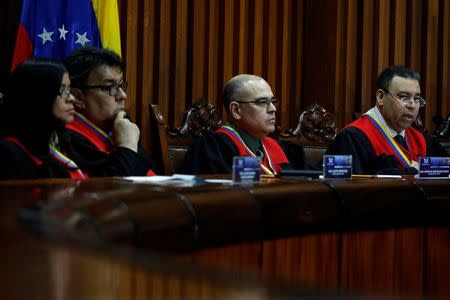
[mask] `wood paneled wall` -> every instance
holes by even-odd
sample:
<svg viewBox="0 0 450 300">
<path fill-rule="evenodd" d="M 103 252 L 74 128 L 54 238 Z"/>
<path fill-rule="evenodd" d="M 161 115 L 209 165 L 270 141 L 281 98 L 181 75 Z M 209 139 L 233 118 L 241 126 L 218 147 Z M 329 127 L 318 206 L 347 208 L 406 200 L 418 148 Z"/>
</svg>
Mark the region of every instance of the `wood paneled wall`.
<svg viewBox="0 0 450 300">
<path fill-rule="evenodd" d="M 293 126 L 300 111 L 312 103 L 318 103 L 337 116 L 338 128 L 350 121 L 354 111 L 363 112 L 374 104 L 374 82 L 378 73 L 389 64 L 402 64 L 412 67 L 422 74 L 422 91 L 428 102 L 422 113 L 427 130 L 433 131 L 432 117 L 438 113 L 445 117 L 450 113 L 450 2 L 445 0 L 383 0 L 375 1 L 353 0 L 119 0 L 123 49 L 123 55 L 127 65 L 126 75 L 130 85 L 127 104 L 130 113 L 141 126 L 144 145 L 150 147 L 148 104 L 158 102 L 170 127 L 180 126 L 186 107 L 204 98 L 222 109 L 221 94 L 223 84 L 238 73 L 252 73 L 264 76 L 282 102 L 277 116 L 283 129 Z M 7 17 L 8 24 L 1 24 L 0 32 L 7 32 L 5 52 L 8 60 L 15 29 L 11 30 L 18 20 Z M 0 8 L 8 10 L 8 16 L 19 16 L 18 7 L 2 0 Z M 5 76 L 9 63 L 2 62 L 1 77 Z"/>
<path fill-rule="evenodd" d="M 282 128 L 293 126 L 300 111 L 310 104 L 318 103 L 336 115 L 339 128 L 351 120 L 353 112 L 364 112 L 374 104 L 374 81 L 381 70 L 391 64 L 408 65 L 422 74 L 422 91 L 429 103 L 422 112 L 427 130 L 433 131 L 432 117 L 438 113 L 445 117 L 449 114 L 450 86 L 450 2 L 441 0 L 387 0 L 373 1 L 351 0 L 214 0 L 130 0 L 121 2 L 125 57 L 128 66 L 127 76 L 131 84 L 128 106 L 142 126 L 144 143 L 148 145 L 148 113 L 146 108 L 149 103 L 158 103 L 170 126 L 180 126 L 186 106 L 204 98 L 222 109 L 221 91 L 224 83 L 237 73 L 252 73 L 264 76 L 282 102 L 278 116 Z"/>
<path fill-rule="evenodd" d="M 149 142 L 147 131 L 149 119 L 146 107 L 151 103 L 158 103 L 170 126 L 180 126 L 184 112 L 190 104 L 206 99 L 222 110 L 221 94 L 223 85 L 232 77 L 240 73 L 253 73 L 263 76 L 272 86 L 275 94 L 283 99 L 281 107 L 281 121 L 285 128 L 295 120 L 294 111 L 301 111 L 302 51 L 302 25 L 304 1 L 279 0 L 220 0 L 214 1 L 196 0 L 136 1 L 122 1 L 122 24 L 125 29 L 124 45 L 128 80 L 132 82 L 129 93 L 129 108 L 143 127 L 144 144 L 148 146 Z"/>
</svg>

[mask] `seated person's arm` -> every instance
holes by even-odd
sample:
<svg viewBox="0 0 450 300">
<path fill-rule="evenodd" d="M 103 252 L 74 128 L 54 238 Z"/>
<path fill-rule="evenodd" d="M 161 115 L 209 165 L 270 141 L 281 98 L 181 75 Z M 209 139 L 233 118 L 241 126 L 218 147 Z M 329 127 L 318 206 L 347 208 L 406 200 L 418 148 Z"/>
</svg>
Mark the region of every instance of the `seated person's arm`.
<svg viewBox="0 0 450 300">
<path fill-rule="evenodd" d="M 77 158 L 76 162 L 82 170 L 84 170 L 92 177 L 123 176 L 145 176 L 148 171 L 151 167 L 150 163 L 142 147 L 138 146 L 138 151 L 136 152 L 126 147 L 117 147 L 109 155 L 98 150 L 94 145 L 81 135 L 71 133 L 71 146 L 76 154 L 72 156 Z"/>
<path fill-rule="evenodd" d="M 210 134 L 208 135 L 197 138 L 187 152 L 182 167 L 182 172 L 188 174 L 231 174 L 232 170 L 232 158 L 237 155 L 237 150 L 230 140 L 221 134 Z"/>
</svg>

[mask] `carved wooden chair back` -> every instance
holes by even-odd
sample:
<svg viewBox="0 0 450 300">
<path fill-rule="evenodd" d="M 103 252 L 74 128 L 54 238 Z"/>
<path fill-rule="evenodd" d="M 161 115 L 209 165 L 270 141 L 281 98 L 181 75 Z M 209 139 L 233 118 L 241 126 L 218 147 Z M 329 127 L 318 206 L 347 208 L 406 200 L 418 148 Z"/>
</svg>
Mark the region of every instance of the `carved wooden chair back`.
<svg viewBox="0 0 450 300">
<path fill-rule="evenodd" d="M 278 128 L 277 130 L 277 134 L 282 143 L 284 142 L 288 144 L 300 145 L 303 147 L 306 163 L 311 167 L 318 169 L 322 169 L 322 158 L 328 145 L 335 136 L 337 132 L 335 117 L 318 104 L 315 104 L 310 106 L 300 114 L 296 126 L 283 132 Z M 303 159 L 299 157 L 292 157 L 294 151 L 288 152 L 288 157 L 291 163 Z M 295 164 L 292 165 L 296 168 Z"/>
<path fill-rule="evenodd" d="M 208 103 L 201 103 L 199 104 L 194 104 L 185 112 L 183 124 L 178 128 L 171 129 L 167 125 L 160 110 L 159 106 L 155 104 L 149 105 L 150 121 L 152 140 L 152 152 L 156 170 L 162 172 L 166 175 L 170 175 L 179 172 L 186 153 L 188 149 L 193 142 L 194 138 L 214 131 L 222 126 L 223 122 L 219 111 L 212 105 Z"/>
</svg>

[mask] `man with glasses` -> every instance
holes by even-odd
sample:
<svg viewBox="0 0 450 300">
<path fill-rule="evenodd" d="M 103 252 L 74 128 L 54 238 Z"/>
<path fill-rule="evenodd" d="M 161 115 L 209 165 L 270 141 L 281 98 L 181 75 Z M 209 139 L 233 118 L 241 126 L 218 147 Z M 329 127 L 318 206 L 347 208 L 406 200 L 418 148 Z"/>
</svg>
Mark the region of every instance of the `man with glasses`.
<svg viewBox="0 0 450 300">
<path fill-rule="evenodd" d="M 91 47 L 84 47 L 76 50 L 66 58 L 65 63 L 70 75 L 72 87 L 71 91 L 77 101 L 75 104 L 77 112 L 74 121 L 67 126 L 70 131 L 73 148 L 85 162 L 84 167 L 88 172 L 90 176 L 138 176 L 150 175 L 154 174 L 150 169 L 150 164 L 142 148 L 138 145 L 140 133 L 139 128 L 127 118 L 124 109 L 124 103 L 127 97 L 127 83 L 123 77 L 124 66 L 120 57 L 110 50 Z"/>
<path fill-rule="evenodd" d="M 228 174 L 232 172 L 232 162 L 234 156 L 253 156 L 261 159 L 261 173 L 266 174 L 277 174 L 281 169 L 290 168 L 289 161 L 281 148 L 276 141 L 267 136 L 275 130 L 276 117 L 275 113 L 277 109 L 278 99 L 274 97 L 272 90 L 268 83 L 260 77 L 254 75 L 242 74 L 234 77 L 225 85 L 223 93 L 223 104 L 228 116 L 228 122 L 220 129 L 210 135 L 200 137 L 192 146 L 186 155 L 182 172 L 193 174 Z"/>
<path fill-rule="evenodd" d="M 447 153 L 440 144 L 427 135 L 411 127 L 418 115 L 419 109 L 425 105 L 426 101 L 421 97 L 420 80 L 420 74 L 406 67 L 398 66 L 390 66 L 381 72 L 376 82 L 376 105 L 368 111 L 360 118 L 346 126 L 335 138 L 330 144 L 325 154 L 341 155 L 353 155 L 353 173 L 358 174 L 416 174 L 418 166 L 418 156 L 447 156 Z"/>
</svg>

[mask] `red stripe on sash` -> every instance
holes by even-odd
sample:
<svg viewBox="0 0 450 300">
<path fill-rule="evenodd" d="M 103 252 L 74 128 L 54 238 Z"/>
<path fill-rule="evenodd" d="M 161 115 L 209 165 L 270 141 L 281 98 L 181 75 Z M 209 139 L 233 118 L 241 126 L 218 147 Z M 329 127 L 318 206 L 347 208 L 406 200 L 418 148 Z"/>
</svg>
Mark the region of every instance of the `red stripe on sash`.
<svg viewBox="0 0 450 300">
<path fill-rule="evenodd" d="M 392 155 L 396 157 L 399 163 L 401 163 L 401 159 L 384 137 L 379 131 L 370 119 L 366 116 L 363 116 L 345 127 L 354 127 L 360 129 L 368 138 L 375 152 L 376 157 L 383 154 L 388 155 Z M 405 135 L 408 146 L 408 149 L 406 149 L 399 145 L 399 146 L 410 161 L 418 161 L 418 157 L 422 156 L 426 156 L 426 141 L 424 136 L 417 130 L 409 126 L 405 131 Z"/>
<path fill-rule="evenodd" d="M 43 164 L 42 160 L 39 159 L 28 150 L 20 141 L 13 137 L 7 137 L 2 140 L 4 140 L 9 141 L 16 144 L 18 146 L 25 152 L 37 167 L 41 166 Z M 80 169 L 67 168 L 70 178 L 75 179 L 84 179 L 88 178 L 87 174 L 83 173 Z"/>
<path fill-rule="evenodd" d="M 69 170 L 69 174 L 72 180 L 73 179 L 87 179 L 88 177 L 89 176 L 85 173 L 84 173 L 79 169 L 71 169 Z"/>
<path fill-rule="evenodd" d="M 275 169 L 274 171 L 277 173 L 281 171 L 280 164 L 289 163 L 289 162 L 284 152 L 277 142 L 273 138 L 266 137 L 261 140 L 263 144 L 267 151 L 267 153 L 270 158 Z M 215 132 L 226 134 L 230 138 L 233 143 L 238 149 L 239 155 L 243 156 L 247 156 L 252 155 L 248 151 L 246 147 L 240 140 L 227 130 L 220 128 Z M 262 164 L 263 164 L 270 169 L 267 155 L 265 155 Z"/>
<path fill-rule="evenodd" d="M 74 131 L 78 133 L 87 139 L 93 144 L 94 144 L 99 151 L 109 154 L 112 150 L 112 145 L 109 143 L 102 137 L 85 124 L 79 119 L 74 117 L 74 121 L 65 126 L 67 127 L 67 128 Z"/>
</svg>

